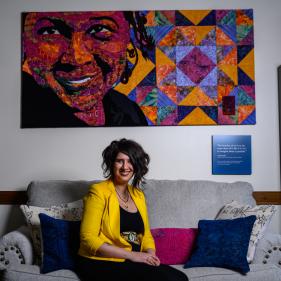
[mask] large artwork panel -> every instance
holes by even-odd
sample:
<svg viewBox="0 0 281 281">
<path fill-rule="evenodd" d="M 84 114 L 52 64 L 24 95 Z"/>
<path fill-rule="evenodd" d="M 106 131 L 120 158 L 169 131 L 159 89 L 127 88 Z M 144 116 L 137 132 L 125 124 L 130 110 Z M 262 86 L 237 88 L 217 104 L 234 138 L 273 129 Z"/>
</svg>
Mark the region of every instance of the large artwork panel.
<svg viewBox="0 0 281 281">
<path fill-rule="evenodd" d="M 145 11 L 33 12 L 22 14 L 22 89 L 21 127 L 25 128 L 34 127 L 136 126 L 232 125 L 255 124 L 255 95 L 253 21 L 253 9 L 245 10 L 189 10 Z"/>
</svg>

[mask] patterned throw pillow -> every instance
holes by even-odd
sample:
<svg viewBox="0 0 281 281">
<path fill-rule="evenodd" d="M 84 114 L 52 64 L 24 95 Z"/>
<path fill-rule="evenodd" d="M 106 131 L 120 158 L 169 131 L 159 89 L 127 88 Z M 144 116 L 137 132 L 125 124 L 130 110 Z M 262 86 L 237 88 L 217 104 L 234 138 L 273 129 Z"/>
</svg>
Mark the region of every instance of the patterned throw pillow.
<svg viewBox="0 0 281 281">
<path fill-rule="evenodd" d="M 246 257 L 251 233 L 253 225 L 256 219 L 256 216 L 250 216 L 243 218 L 220 220 L 200 220 L 198 224 L 198 234 L 194 251 L 190 259 L 184 266 L 184 268 L 201 267 L 218 267 L 231 269 L 239 272 L 245 275 L 250 269 Z"/>
<path fill-rule="evenodd" d="M 253 207 L 249 205 L 243 205 L 235 201 L 230 202 L 232 203 L 227 204 L 221 209 L 216 218 L 217 219 L 231 219 L 245 217 L 252 215 L 255 215 L 257 218 L 254 224 L 251 235 L 248 249 L 247 258 L 248 262 L 254 261 L 253 260 L 257 243 L 264 233 L 267 227 L 270 222 L 273 215 L 276 211 L 276 206 L 272 205 L 259 205 Z"/>
<path fill-rule="evenodd" d="M 174 265 L 178 264 L 182 264 L 186 263 L 190 256 L 193 249 L 194 243 L 196 239 L 197 233 L 197 228 L 188 228 L 186 229 L 182 228 L 158 228 L 150 230 L 155 241 L 156 250 L 156 254 L 159 258 L 162 264 Z"/>
<path fill-rule="evenodd" d="M 54 218 L 67 220 L 74 221 L 80 221 L 82 217 L 83 207 L 83 200 L 78 200 L 73 202 L 69 203 L 62 204 L 57 206 L 45 207 L 30 206 L 26 205 L 21 205 L 20 208 L 24 215 L 27 225 L 30 230 L 34 248 L 35 252 L 35 256 L 38 264 L 41 264 L 42 254 L 42 249 L 41 245 L 42 241 L 40 226 L 39 212 L 50 216 Z"/>
</svg>

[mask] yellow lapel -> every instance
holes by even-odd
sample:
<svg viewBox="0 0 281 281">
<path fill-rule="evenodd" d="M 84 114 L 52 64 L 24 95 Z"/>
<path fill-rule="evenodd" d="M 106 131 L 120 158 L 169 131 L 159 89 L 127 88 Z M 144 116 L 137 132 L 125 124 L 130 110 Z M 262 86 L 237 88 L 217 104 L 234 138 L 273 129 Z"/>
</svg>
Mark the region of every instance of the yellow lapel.
<svg viewBox="0 0 281 281">
<path fill-rule="evenodd" d="M 108 205 L 109 223 L 112 235 L 116 238 L 119 238 L 120 236 L 120 212 L 118 199 L 116 194 L 113 182 L 110 179 L 108 182 L 108 187 L 111 192 L 108 199 Z"/>
</svg>

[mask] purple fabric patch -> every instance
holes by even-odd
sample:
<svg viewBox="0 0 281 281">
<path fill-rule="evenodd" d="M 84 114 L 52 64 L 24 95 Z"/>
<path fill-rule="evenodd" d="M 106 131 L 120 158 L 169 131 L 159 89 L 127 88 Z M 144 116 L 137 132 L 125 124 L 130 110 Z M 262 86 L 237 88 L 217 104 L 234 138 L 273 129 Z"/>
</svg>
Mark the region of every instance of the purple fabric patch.
<svg viewBox="0 0 281 281">
<path fill-rule="evenodd" d="M 199 48 L 194 48 L 191 52 L 178 63 L 178 68 L 184 73 L 195 83 L 200 83 L 211 71 L 215 66 L 215 65 L 210 58 L 203 53 L 201 51 Z"/>
<path fill-rule="evenodd" d="M 223 114 L 226 115 L 235 115 L 235 96 L 223 96 L 222 98 L 222 102 Z"/>
</svg>

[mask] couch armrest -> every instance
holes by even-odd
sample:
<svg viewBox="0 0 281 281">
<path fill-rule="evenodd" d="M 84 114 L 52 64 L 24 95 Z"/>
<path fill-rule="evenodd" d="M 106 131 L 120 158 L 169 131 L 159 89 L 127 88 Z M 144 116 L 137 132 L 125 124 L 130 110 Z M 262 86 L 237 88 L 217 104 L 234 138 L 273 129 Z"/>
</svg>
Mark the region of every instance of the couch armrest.
<svg viewBox="0 0 281 281">
<path fill-rule="evenodd" d="M 31 239 L 28 228 L 26 226 L 22 226 L 14 231 L 8 233 L 0 238 L 0 271 L 8 267 L 12 264 L 33 264 L 33 249 Z"/>
<path fill-rule="evenodd" d="M 256 250 L 255 255 L 253 262 L 254 263 L 273 264 L 281 268 L 281 234 L 276 234 L 268 233 L 264 235 L 264 236 L 258 243 Z"/>
</svg>

